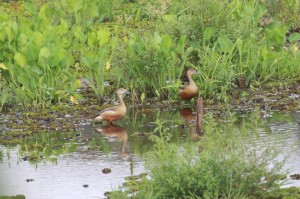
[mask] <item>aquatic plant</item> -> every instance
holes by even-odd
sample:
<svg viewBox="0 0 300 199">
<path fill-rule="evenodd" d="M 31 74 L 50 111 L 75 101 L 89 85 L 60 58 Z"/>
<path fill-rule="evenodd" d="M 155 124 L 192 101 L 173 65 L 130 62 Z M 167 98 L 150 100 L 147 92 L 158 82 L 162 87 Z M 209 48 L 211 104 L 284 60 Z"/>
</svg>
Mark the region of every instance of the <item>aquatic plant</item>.
<svg viewBox="0 0 300 199">
<path fill-rule="evenodd" d="M 24 3 L 23 7 L 25 11 L 30 17 L 21 17 L 17 20 L 6 15 L 2 21 L 0 26 L 1 32 L 1 52 L 5 52 L 0 59 L 0 62 L 4 63 L 7 68 L 4 72 L 3 77 L 7 78 L 9 83 L 9 87 L 13 90 L 17 101 L 22 103 L 26 107 L 32 106 L 35 107 L 44 107 L 54 102 L 59 102 L 70 97 L 76 88 L 75 78 L 71 73 L 71 67 L 75 60 L 68 51 L 70 44 L 67 38 L 68 23 L 61 18 L 59 24 L 52 23 L 52 19 L 50 14 L 53 10 L 45 4 L 39 11 L 34 4 Z"/>
<path fill-rule="evenodd" d="M 180 145 L 169 143 L 162 137 L 153 136 L 155 143 L 154 151 L 150 153 L 145 163 L 150 171 L 151 180 L 148 182 L 149 186 L 144 188 L 141 193 L 156 192 L 155 198 L 172 198 L 177 197 L 182 198 L 186 197 L 201 198 L 247 198 L 251 197 L 258 198 L 264 197 L 268 192 L 279 190 L 284 174 L 282 167 L 285 162 L 278 159 L 279 151 L 272 147 L 272 142 L 277 140 L 261 140 L 258 130 L 264 126 L 262 122 L 253 121 L 252 126 L 235 126 L 235 116 L 230 117 L 228 123 L 220 125 L 210 116 L 206 116 L 205 134 L 201 137 L 199 142 L 193 143 L 187 143 Z M 254 113 L 252 119 L 258 118 Z M 140 198 L 144 198 L 141 194 Z"/>
<path fill-rule="evenodd" d="M 19 151 L 21 156 L 23 160 L 27 160 L 31 162 L 36 162 L 40 161 L 44 159 L 49 160 L 55 162 L 60 155 L 74 152 L 77 150 L 78 142 L 74 139 L 78 133 L 76 132 L 59 132 L 55 133 L 47 133 L 35 134 L 20 141 L 20 147 Z"/>
</svg>

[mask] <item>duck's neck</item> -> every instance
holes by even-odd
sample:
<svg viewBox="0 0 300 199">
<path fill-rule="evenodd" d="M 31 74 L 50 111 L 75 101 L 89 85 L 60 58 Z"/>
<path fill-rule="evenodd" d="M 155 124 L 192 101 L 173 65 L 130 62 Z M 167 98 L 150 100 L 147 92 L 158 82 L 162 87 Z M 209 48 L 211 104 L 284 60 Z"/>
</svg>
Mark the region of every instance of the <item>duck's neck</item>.
<svg viewBox="0 0 300 199">
<path fill-rule="evenodd" d="M 189 82 L 190 86 L 191 84 L 195 84 L 195 82 L 193 80 L 191 75 L 189 75 L 188 77 L 187 75 Z"/>
<path fill-rule="evenodd" d="M 119 100 L 120 104 L 121 105 L 125 105 L 124 101 L 123 100 L 123 96 L 122 95 L 118 95 Z"/>
</svg>

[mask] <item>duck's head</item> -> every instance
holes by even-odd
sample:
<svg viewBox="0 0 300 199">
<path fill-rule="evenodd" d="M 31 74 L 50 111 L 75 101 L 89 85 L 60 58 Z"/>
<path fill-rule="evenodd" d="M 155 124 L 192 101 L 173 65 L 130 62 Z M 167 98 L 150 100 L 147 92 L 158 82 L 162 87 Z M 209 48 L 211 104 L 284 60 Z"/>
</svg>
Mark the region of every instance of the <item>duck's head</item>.
<svg viewBox="0 0 300 199">
<path fill-rule="evenodd" d="M 191 76 L 195 74 L 199 74 L 198 73 L 195 69 L 191 68 L 187 70 L 187 76 Z"/>
<path fill-rule="evenodd" d="M 120 88 L 119 90 L 118 88 L 117 95 L 120 95 L 129 94 L 130 92 L 124 88 Z"/>
</svg>

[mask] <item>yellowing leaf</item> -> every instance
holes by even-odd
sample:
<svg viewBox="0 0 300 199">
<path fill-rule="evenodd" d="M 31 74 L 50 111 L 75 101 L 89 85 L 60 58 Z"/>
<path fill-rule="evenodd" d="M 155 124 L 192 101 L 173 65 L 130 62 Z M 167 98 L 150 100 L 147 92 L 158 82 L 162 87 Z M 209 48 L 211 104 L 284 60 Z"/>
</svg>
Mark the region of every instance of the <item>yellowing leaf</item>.
<svg viewBox="0 0 300 199">
<path fill-rule="evenodd" d="M 81 80 L 79 79 L 78 78 L 75 82 L 75 88 L 79 88 L 81 85 Z"/>
<path fill-rule="evenodd" d="M 16 53 L 14 57 L 14 59 L 16 63 L 17 64 L 22 67 L 23 67 L 27 64 L 27 60 L 25 56 L 24 55 L 20 53 Z"/>
<path fill-rule="evenodd" d="M 97 38 L 100 42 L 100 44 L 101 46 L 109 42 L 110 38 L 110 32 L 106 30 L 99 30 L 97 33 Z"/>
<path fill-rule="evenodd" d="M 79 103 L 75 97 L 74 96 L 70 96 L 70 100 L 72 103 L 78 105 L 76 104 L 80 104 Z"/>
<path fill-rule="evenodd" d="M 107 61 L 105 67 L 106 70 L 109 70 L 110 68 L 110 63 L 111 62 Z"/>
<path fill-rule="evenodd" d="M 8 70 L 8 69 L 5 64 L 1 63 L 0 64 L 0 68 L 4 70 Z"/>
<path fill-rule="evenodd" d="M 145 98 L 145 93 L 142 93 L 140 99 L 141 97 L 142 104 Z"/>
</svg>

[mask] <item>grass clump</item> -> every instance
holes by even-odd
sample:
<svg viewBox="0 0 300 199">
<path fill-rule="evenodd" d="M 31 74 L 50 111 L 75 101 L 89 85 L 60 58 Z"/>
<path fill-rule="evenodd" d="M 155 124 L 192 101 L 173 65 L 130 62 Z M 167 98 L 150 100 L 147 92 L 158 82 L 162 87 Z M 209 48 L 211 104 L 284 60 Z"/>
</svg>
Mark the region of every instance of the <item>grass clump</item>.
<svg viewBox="0 0 300 199">
<path fill-rule="evenodd" d="M 139 193 L 138 198 L 142 198 L 147 197 L 147 193 L 155 194 L 150 197 L 155 198 L 264 198 L 267 193 L 278 191 L 283 182 L 281 177 L 285 174 L 282 169 L 284 162 L 278 159 L 279 151 L 272 147 L 272 143 L 277 140 L 271 139 L 261 138 L 257 129 L 261 129 L 263 124 L 254 120 L 252 126 L 248 125 L 237 126 L 233 121 L 219 126 L 213 118 L 207 118 L 205 132 L 198 143 L 187 143 L 180 145 L 167 143 L 164 137 L 152 137 L 156 144 L 146 163 L 150 173 L 151 179 L 147 185 Z"/>
</svg>

